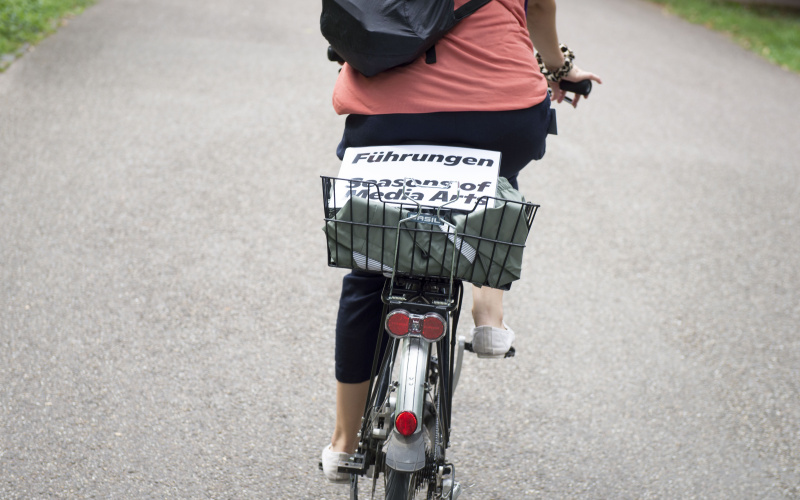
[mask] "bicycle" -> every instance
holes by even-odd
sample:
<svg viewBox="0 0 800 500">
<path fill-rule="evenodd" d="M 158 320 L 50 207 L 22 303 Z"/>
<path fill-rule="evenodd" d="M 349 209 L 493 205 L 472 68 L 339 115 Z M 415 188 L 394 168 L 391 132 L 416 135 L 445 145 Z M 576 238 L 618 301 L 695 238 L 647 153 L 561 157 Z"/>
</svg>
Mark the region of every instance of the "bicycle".
<svg viewBox="0 0 800 500">
<path fill-rule="evenodd" d="M 329 266 L 372 271 L 386 275 L 382 296 L 383 310 L 379 334 L 390 336 L 385 355 L 381 356 L 381 342 L 377 342 L 357 451 L 338 470 L 350 474 L 350 499 L 357 500 L 359 477 L 371 478 L 373 499 L 379 476 L 384 475 L 385 500 L 409 500 L 424 490 L 427 500 L 455 500 L 462 492 L 454 464 L 447 460 L 446 451 L 450 444 L 453 395 L 458 384 L 464 353 L 473 349 L 463 336 L 456 337 L 463 296 L 463 281 L 504 289 L 518 273 L 524 243 L 539 206 L 528 202 L 482 195 L 468 211 L 447 208 L 459 195 L 440 207 L 422 205 L 407 196 L 409 179 L 403 183 L 403 199 L 395 201 L 386 200 L 375 183 L 322 176 Z M 505 357 L 514 356 L 513 346 Z M 343 192 L 347 202 L 340 200 Z"/>
</svg>

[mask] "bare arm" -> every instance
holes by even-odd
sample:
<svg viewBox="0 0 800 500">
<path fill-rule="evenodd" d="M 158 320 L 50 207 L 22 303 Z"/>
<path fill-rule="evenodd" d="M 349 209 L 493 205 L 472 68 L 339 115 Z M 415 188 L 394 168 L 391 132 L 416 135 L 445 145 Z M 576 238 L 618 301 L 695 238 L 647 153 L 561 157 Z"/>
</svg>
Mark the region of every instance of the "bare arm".
<svg viewBox="0 0 800 500">
<path fill-rule="evenodd" d="M 536 49 L 540 54 L 547 68 L 559 68 L 565 63 L 559 47 L 559 41 L 556 26 L 556 5 L 555 0 L 529 0 L 527 12 L 528 26 L 530 37 Z"/>
<path fill-rule="evenodd" d="M 555 70 L 563 66 L 564 58 L 559 48 L 559 41 L 556 26 L 556 0 L 529 0 L 527 11 L 527 20 L 530 37 L 534 46 L 541 56 L 546 68 Z M 563 79 L 575 82 L 589 79 L 599 83 L 603 81 L 596 75 L 582 70 L 575 65 Z M 557 83 L 549 82 L 555 100 L 559 103 L 563 101 L 565 94 L 559 87 Z M 573 101 L 573 106 L 577 106 L 579 95 Z"/>
</svg>

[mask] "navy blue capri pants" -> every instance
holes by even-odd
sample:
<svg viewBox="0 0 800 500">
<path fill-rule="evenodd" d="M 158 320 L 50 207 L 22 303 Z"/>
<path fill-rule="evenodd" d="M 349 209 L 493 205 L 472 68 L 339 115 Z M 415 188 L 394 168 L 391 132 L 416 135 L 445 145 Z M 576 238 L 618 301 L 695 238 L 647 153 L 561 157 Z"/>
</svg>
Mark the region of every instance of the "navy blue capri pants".
<svg viewBox="0 0 800 500">
<path fill-rule="evenodd" d="M 544 157 L 547 131 L 555 131 L 555 113 L 550 106 L 550 101 L 547 97 L 542 103 L 527 109 L 491 112 L 444 112 L 420 114 L 352 115 L 347 116 L 343 137 L 337 149 L 337 155 L 341 160 L 346 148 L 422 143 L 465 146 L 502 152 L 500 175 L 507 178 L 513 187 L 517 188 L 517 174 L 531 161 Z M 369 379 L 378 336 L 383 305 L 380 297 L 385 279 L 381 274 L 353 271 L 344 277 L 336 326 L 335 368 L 337 381 L 345 383 L 361 383 Z M 384 333 L 381 340 L 383 350 L 388 340 Z"/>
</svg>

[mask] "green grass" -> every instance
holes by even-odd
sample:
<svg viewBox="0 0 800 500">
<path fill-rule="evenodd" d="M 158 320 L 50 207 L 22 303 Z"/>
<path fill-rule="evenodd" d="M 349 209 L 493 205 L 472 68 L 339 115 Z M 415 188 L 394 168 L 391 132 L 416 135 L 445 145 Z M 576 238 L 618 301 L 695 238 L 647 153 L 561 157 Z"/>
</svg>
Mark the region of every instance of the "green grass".
<svg viewBox="0 0 800 500">
<path fill-rule="evenodd" d="M 34 44 L 57 29 L 61 21 L 80 12 L 86 7 L 92 4 L 96 0 L 0 0 L 0 55 L 15 53 L 27 44 Z"/>
<path fill-rule="evenodd" d="M 727 33 L 739 44 L 763 56 L 774 63 L 793 71 L 800 72 L 800 10 L 765 6 L 750 6 L 718 0 L 652 0 L 657 3 L 665 5 L 668 10 L 694 23 L 703 25 L 709 28 Z"/>
</svg>

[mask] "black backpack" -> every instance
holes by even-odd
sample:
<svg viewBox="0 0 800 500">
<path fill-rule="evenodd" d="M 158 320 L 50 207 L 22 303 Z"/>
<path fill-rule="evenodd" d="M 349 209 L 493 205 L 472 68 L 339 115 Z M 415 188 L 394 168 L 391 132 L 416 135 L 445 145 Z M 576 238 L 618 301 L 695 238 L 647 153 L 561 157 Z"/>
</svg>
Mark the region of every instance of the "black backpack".
<svg viewBox="0 0 800 500">
<path fill-rule="evenodd" d="M 430 64 L 436 61 L 434 44 L 459 22 L 489 2 L 491 0 L 471 0 L 455 11 L 453 0 L 322 0 L 321 29 L 323 35 L 331 45 L 332 49 L 359 72 L 368 77 L 397 66 L 407 64 L 426 54 L 426 62 Z"/>
</svg>

